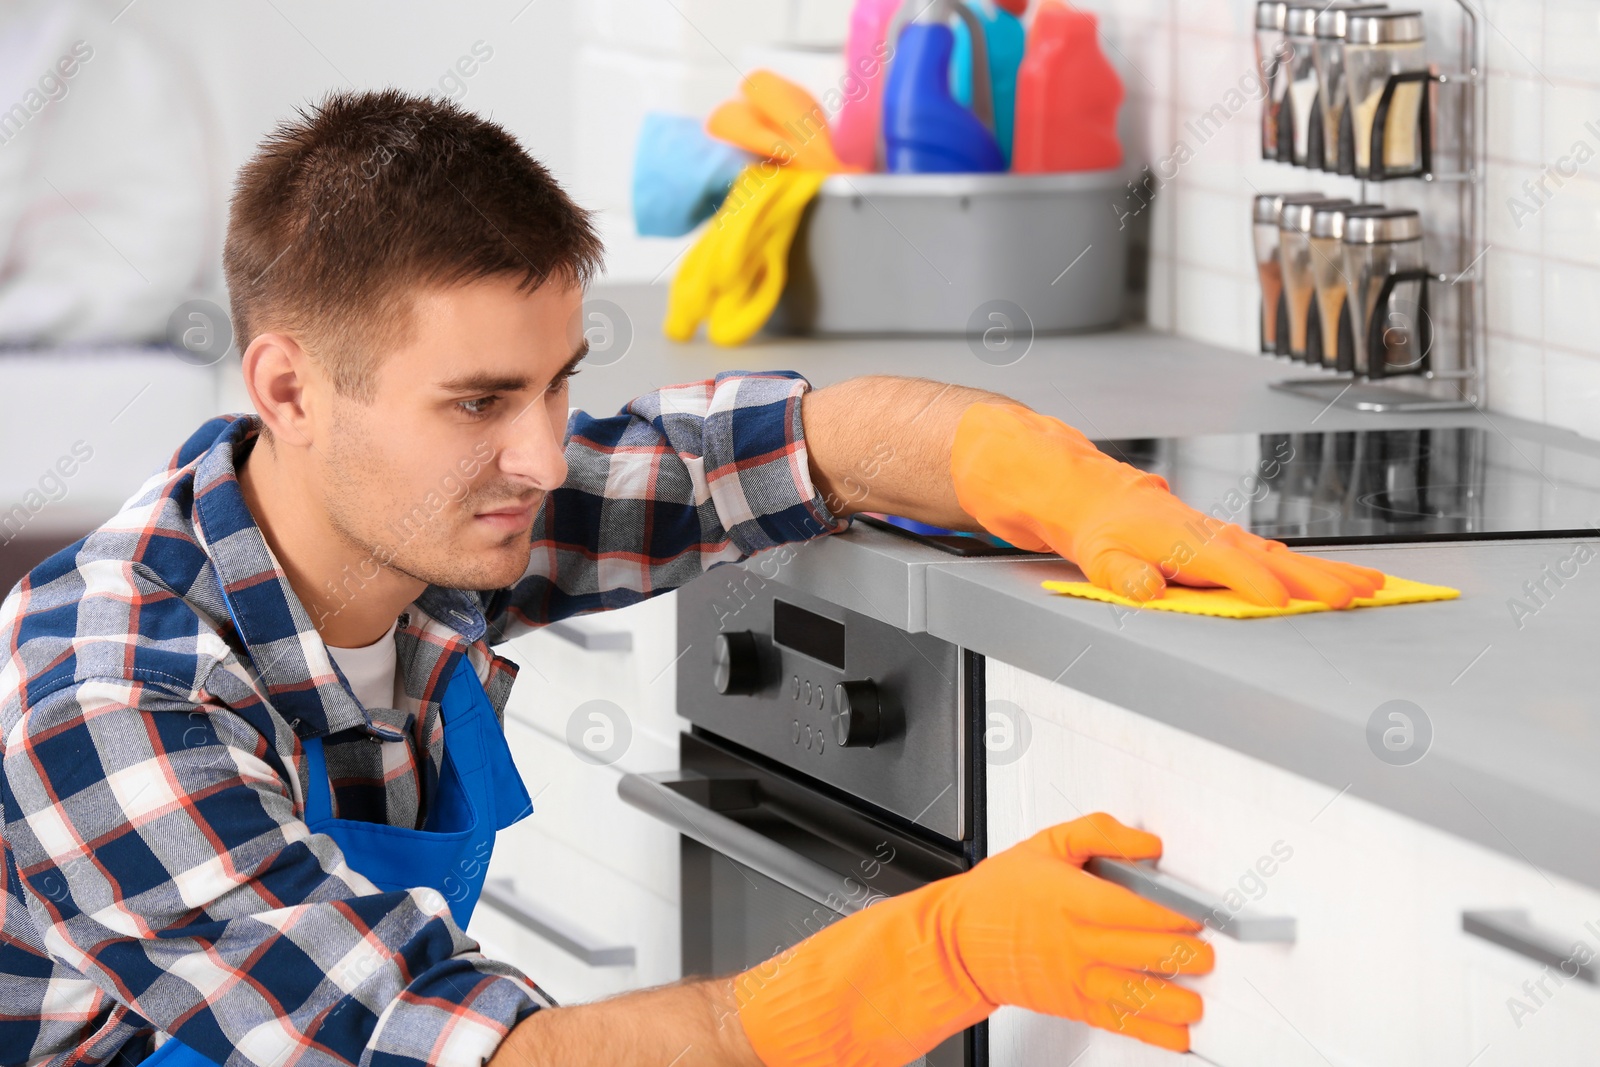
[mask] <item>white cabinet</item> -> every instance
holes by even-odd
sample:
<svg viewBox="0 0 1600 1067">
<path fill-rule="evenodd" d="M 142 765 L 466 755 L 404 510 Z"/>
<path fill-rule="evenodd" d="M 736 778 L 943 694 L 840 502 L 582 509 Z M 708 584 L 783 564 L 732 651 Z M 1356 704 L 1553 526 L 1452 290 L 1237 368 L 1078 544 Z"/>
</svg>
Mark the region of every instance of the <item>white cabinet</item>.
<svg viewBox="0 0 1600 1067">
<path fill-rule="evenodd" d="M 583 963 L 574 953 L 490 907 L 478 907 L 470 931 L 488 955 L 514 963 L 564 1005 L 675 980 L 680 976 L 678 835 L 619 800 L 616 784 L 624 771 L 655 771 L 676 767 L 680 720 L 676 714 L 676 594 L 667 593 L 628 608 L 584 617 L 510 641 L 495 651 L 519 664 L 520 672 L 506 709 L 506 736 L 533 803 L 535 813 L 499 835 L 489 879 L 510 882 L 516 896 L 557 930 L 590 947 L 634 949 L 632 966 Z"/>
<path fill-rule="evenodd" d="M 1220 1067 L 1412 1067 L 1600 1061 L 1600 987 L 1569 980 L 1537 1012 L 1514 1025 L 1504 1000 L 1524 982 L 1541 976 L 1542 965 L 1462 931 L 1462 912 L 1469 909 L 1524 909 L 1549 934 L 1600 950 L 1600 894 L 1328 787 L 991 659 L 986 667 L 987 699 L 1009 701 L 1028 717 L 1031 735 L 1020 759 L 991 759 L 988 769 L 989 850 L 996 852 L 1046 826 L 1100 810 L 1164 838 L 1163 871 L 1224 899 L 1230 891 L 1256 911 L 1295 917 L 1298 934 L 1293 944 L 1241 943 L 1210 934 L 1218 958 L 1215 973 L 1191 983 L 1206 999 L 1206 1018 L 1192 1029 L 1193 1050 Z M 995 1064 L 1070 1062 L 1091 1045 L 1085 1064 L 1178 1064 L 1180 1058 L 1077 1024 L 1005 1009 L 991 1028 Z"/>
</svg>

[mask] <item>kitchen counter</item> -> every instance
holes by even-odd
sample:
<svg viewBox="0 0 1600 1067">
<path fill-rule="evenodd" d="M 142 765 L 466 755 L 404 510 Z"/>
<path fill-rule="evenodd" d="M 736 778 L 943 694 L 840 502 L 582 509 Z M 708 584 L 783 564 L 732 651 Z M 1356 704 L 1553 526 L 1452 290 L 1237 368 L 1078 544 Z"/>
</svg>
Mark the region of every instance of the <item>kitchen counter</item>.
<svg viewBox="0 0 1600 1067">
<path fill-rule="evenodd" d="M 1135 611 L 1047 594 L 1039 581 L 1082 578 L 1072 564 L 1046 557 L 961 560 L 859 523 L 846 533 L 766 553 L 745 565 L 886 622 L 938 636 L 1327 785 L 1331 802 L 1343 794 L 1359 797 L 1586 885 L 1600 889 L 1600 657 L 1592 648 L 1600 631 L 1600 559 L 1583 564 L 1532 614 L 1512 615 L 1511 597 L 1530 603 L 1522 587 L 1574 553 L 1573 541 L 1547 540 L 1339 548 L 1321 553 L 1462 590 L 1459 601 L 1245 622 Z M 865 373 L 909 374 L 1001 391 L 1101 438 L 1463 425 L 1490 426 L 1526 439 L 1600 455 L 1600 445 L 1561 430 L 1479 412 L 1390 415 L 1358 413 L 1271 391 L 1267 384 L 1305 369 L 1145 331 L 1036 339 L 1026 357 L 1010 367 L 992 367 L 975 357 L 962 338 L 824 341 L 778 338 L 729 351 L 702 342 L 675 347 L 658 336 L 662 290 L 600 290 L 626 310 L 635 327 L 624 358 L 586 371 L 575 381 L 574 404 L 611 411 L 643 390 L 732 368 L 797 370 L 818 386 Z M 1368 746 L 1368 725 L 1381 704 L 1405 700 L 1422 709 L 1433 735 L 1425 756 L 1407 767 L 1385 764 Z"/>
</svg>

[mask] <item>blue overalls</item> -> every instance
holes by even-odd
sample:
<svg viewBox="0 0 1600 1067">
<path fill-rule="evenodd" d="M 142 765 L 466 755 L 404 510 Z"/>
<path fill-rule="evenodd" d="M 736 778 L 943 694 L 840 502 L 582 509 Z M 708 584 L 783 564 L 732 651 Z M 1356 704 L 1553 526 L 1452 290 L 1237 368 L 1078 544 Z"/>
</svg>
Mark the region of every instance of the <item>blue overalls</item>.
<svg viewBox="0 0 1600 1067">
<path fill-rule="evenodd" d="M 444 757 L 438 787 L 422 830 L 334 818 L 331 807 L 331 791 L 320 737 L 304 741 L 309 771 L 304 821 L 312 832 L 326 834 L 338 844 L 350 866 L 384 891 L 431 887 L 444 897 L 458 926 L 466 928 L 483 887 L 496 833 L 532 813 L 531 800 L 514 765 L 508 745 L 483 688 L 466 656 L 462 654 L 440 702 L 444 728 Z M 216 1067 L 215 1063 L 172 1037 L 142 1063 L 151 1067 Z"/>
</svg>

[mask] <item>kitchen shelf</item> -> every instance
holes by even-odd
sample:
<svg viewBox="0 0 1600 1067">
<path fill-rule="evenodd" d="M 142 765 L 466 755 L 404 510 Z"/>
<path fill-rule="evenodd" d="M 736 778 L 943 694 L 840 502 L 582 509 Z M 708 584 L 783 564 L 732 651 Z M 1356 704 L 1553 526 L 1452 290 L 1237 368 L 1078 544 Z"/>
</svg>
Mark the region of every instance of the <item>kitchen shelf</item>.
<svg viewBox="0 0 1600 1067">
<path fill-rule="evenodd" d="M 1455 207 L 1457 263 L 1452 271 L 1438 271 L 1430 277 L 1456 296 L 1456 314 L 1448 330 L 1437 329 L 1453 337 L 1448 367 L 1411 374 L 1371 376 L 1329 371 L 1323 377 L 1293 378 L 1272 383 L 1272 389 L 1353 410 L 1369 412 L 1440 412 L 1483 409 L 1486 324 L 1485 279 L 1478 266 L 1486 249 L 1480 247 L 1486 228 L 1486 58 L 1482 20 L 1468 0 L 1455 0 L 1462 12 L 1460 70 L 1432 71 L 1427 81 L 1431 90 L 1422 94 L 1425 133 L 1424 170 L 1419 174 L 1390 176 L 1375 180 L 1360 178 L 1359 203 L 1371 203 L 1368 186 L 1410 181 L 1439 186 L 1460 185 Z M 1459 152 L 1461 170 L 1434 170 L 1434 147 L 1439 141 L 1438 106 L 1433 85 L 1459 89 L 1460 101 L 1451 127 Z M 1431 345 L 1428 354 L 1433 357 L 1439 346 Z M 1425 231 L 1438 237 L 1433 226 Z"/>
</svg>

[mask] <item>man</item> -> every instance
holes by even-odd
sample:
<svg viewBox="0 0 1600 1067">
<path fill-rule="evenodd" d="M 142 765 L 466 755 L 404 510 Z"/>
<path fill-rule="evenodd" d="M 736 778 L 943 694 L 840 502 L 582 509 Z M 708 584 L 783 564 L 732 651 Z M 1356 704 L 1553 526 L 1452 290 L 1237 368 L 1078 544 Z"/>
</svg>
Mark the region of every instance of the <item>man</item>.
<svg viewBox="0 0 1600 1067">
<path fill-rule="evenodd" d="M 602 251 L 588 219 L 507 133 L 448 104 L 389 92 L 337 96 L 273 134 L 239 174 L 224 254 L 244 374 L 257 414 L 208 422 L 112 521 L 30 573 L 0 609 L 5 891 L 0 963 L 0 1059 L 7 1063 L 213 1064 L 886 1064 L 906 1062 L 1005 1003 L 1065 1015 L 1181 1050 L 1200 999 L 1168 979 L 1212 965 L 1196 925 L 1080 870 L 1090 855 L 1159 856 L 1159 840 L 1099 815 L 1055 827 L 967 872 L 863 910 L 744 975 L 691 980 L 590 1005 L 558 1008 L 514 968 L 485 959 L 464 934 L 496 830 L 528 813 L 497 719 L 513 674 L 488 646 L 526 627 L 638 601 L 765 548 L 846 528 L 851 510 L 835 490 L 886 437 L 898 456 L 869 487 L 872 507 L 1071 553 L 1096 579 L 1149 597 L 1168 579 L 1231 584 L 1265 601 L 1312 595 L 1340 605 L 1382 580 L 1367 571 L 1303 558 L 1197 515 L 1153 479 L 1103 457 L 1071 429 L 1000 397 L 911 379 L 860 379 L 814 392 L 793 372 L 731 373 L 642 396 L 610 419 L 568 411 L 565 382 L 582 361 L 581 295 Z"/>
</svg>

